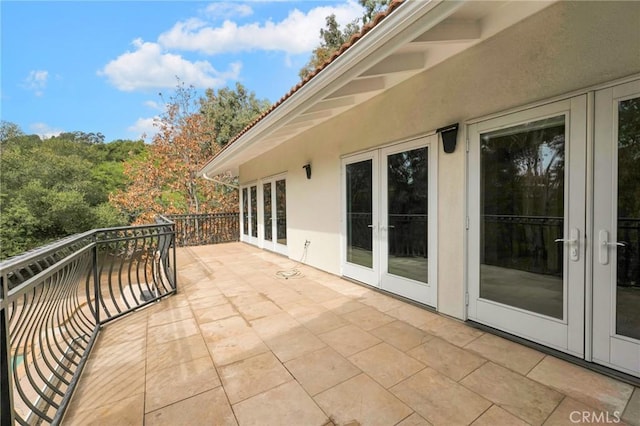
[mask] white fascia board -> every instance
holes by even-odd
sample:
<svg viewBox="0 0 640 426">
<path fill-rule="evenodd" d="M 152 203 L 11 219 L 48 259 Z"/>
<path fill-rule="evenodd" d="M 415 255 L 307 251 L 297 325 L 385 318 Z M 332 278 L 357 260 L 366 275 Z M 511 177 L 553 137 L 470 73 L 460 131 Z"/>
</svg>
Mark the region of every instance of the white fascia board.
<svg viewBox="0 0 640 426">
<path fill-rule="evenodd" d="M 431 0 L 427 1 L 409 0 L 389 15 L 376 27 L 366 34 L 351 47 L 260 121 L 211 161 L 199 172 L 200 176 L 204 175 L 213 176 L 230 170 L 236 175 L 240 164 L 253 159 L 242 155 L 245 149 L 265 138 L 285 125 L 292 119 L 364 72 L 399 48 L 410 42 L 429 29 L 441 22 L 465 4 L 467 0 Z"/>
</svg>

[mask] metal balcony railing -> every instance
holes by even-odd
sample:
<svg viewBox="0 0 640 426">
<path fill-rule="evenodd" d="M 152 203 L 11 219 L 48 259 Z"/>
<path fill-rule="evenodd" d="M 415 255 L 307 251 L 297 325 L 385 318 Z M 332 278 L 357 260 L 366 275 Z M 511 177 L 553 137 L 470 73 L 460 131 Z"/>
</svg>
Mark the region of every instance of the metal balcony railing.
<svg viewBox="0 0 640 426">
<path fill-rule="evenodd" d="M 73 236 L 0 263 L 0 424 L 7 425 L 59 424 L 61 420 L 101 326 L 108 322 L 176 292 L 175 223 L 160 216 L 156 224 L 95 230 Z"/>
<path fill-rule="evenodd" d="M 167 219 L 175 223 L 176 235 L 176 244 L 178 247 L 214 244 L 239 241 L 239 213 L 233 213 L 195 214 L 173 215 L 166 216 Z"/>
</svg>

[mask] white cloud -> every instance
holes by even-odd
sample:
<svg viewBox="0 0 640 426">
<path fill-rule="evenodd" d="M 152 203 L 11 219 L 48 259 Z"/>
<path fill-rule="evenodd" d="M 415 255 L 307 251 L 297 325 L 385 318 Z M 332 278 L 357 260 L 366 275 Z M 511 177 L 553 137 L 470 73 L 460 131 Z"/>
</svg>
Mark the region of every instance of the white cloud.
<svg viewBox="0 0 640 426">
<path fill-rule="evenodd" d="M 64 130 L 59 129 L 52 127 L 45 123 L 38 122 L 30 125 L 29 126 L 30 131 L 38 135 L 43 139 L 51 138 L 52 137 L 57 136 L 63 132 Z"/>
<path fill-rule="evenodd" d="M 229 2 L 216 2 L 208 5 L 202 13 L 210 19 L 228 19 L 234 17 L 245 17 L 253 14 L 253 10 L 249 5 Z"/>
<path fill-rule="evenodd" d="M 32 70 L 29 74 L 24 80 L 23 88 L 24 87 L 29 90 L 32 90 L 36 96 L 42 96 L 46 87 L 49 75 L 47 70 Z"/>
<path fill-rule="evenodd" d="M 176 87 L 176 76 L 183 82 L 198 88 L 217 88 L 225 85 L 228 80 L 237 80 L 241 69 L 241 62 L 231 63 L 228 70 L 223 72 L 217 71 L 208 61 L 198 61 L 192 62 L 185 59 L 180 55 L 164 52 L 159 44 L 136 39 L 133 43 L 135 48 L 133 52 L 129 51 L 108 63 L 98 74 L 105 76 L 117 88 L 124 91 L 130 91 L 160 88 L 167 88 Z"/>
<path fill-rule="evenodd" d="M 362 8 L 355 0 L 349 0 L 346 4 L 335 6 L 325 6 L 314 8 L 305 13 L 295 9 L 284 19 L 278 23 L 268 20 L 262 24 L 257 22 L 243 25 L 239 25 L 229 20 L 216 27 L 209 26 L 205 21 L 195 18 L 176 23 L 173 28 L 159 36 L 158 41 L 164 48 L 191 51 L 198 51 L 209 55 L 230 52 L 235 52 L 255 50 L 281 51 L 291 54 L 297 54 L 309 52 L 319 44 L 319 30 L 325 26 L 325 18 L 331 14 L 335 14 L 338 22 L 342 25 L 351 22 L 362 15 Z"/>
<path fill-rule="evenodd" d="M 144 105 L 148 107 L 149 108 L 160 111 L 164 111 L 166 109 L 165 108 L 164 104 L 159 103 L 155 101 L 149 100 L 144 102 Z"/>
<path fill-rule="evenodd" d="M 143 137 L 147 140 L 151 140 L 156 133 L 158 132 L 158 128 L 153 125 L 160 118 L 157 116 L 154 117 L 146 118 L 138 118 L 135 123 L 127 128 L 127 131 L 135 135 L 135 138 L 143 138 Z"/>
</svg>

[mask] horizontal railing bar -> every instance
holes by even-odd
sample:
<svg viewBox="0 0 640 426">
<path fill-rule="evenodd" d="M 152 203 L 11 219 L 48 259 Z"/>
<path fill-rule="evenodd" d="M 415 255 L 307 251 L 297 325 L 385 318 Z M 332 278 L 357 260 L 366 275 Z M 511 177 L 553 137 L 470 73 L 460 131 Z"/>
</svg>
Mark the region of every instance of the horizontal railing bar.
<svg viewBox="0 0 640 426">
<path fill-rule="evenodd" d="M 28 279 L 28 280 L 12 289 L 8 289 L 9 300 L 15 298 L 30 290 L 34 285 L 35 287 L 34 281 L 42 281 L 47 279 L 89 250 L 92 249 L 95 243 L 91 243 L 90 245 L 84 247 L 56 263 L 50 267 Z"/>
<path fill-rule="evenodd" d="M 92 236 L 95 230 L 91 230 L 80 234 L 73 235 L 44 246 L 35 249 L 14 257 L 12 257 L 0 262 L 0 274 L 1 274 L 10 269 L 19 269 L 34 262 L 34 259 L 45 258 L 54 254 L 58 251 Z"/>
</svg>

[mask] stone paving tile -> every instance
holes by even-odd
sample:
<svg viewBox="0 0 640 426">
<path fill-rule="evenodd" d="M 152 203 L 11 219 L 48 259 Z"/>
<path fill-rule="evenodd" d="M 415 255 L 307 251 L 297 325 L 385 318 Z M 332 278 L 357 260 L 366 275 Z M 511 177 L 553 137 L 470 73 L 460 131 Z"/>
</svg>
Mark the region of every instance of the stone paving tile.
<svg viewBox="0 0 640 426">
<path fill-rule="evenodd" d="M 401 350 L 405 352 L 427 342 L 434 337 L 421 330 L 403 321 L 394 321 L 392 322 L 370 331 L 370 333 Z"/>
<path fill-rule="evenodd" d="M 195 335 L 163 343 L 155 346 L 151 345 L 147 345 L 146 366 L 147 372 L 158 370 L 174 366 L 177 360 L 184 362 L 204 357 L 208 355 L 207 347 L 203 338 L 200 334 Z"/>
<path fill-rule="evenodd" d="M 292 377 L 280 362 L 270 351 L 235 363 L 220 367 L 219 372 L 225 390 L 231 403 L 234 404 L 250 397 L 254 396 L 292 379 Z"/>
<path fill-rule="evenodd" d="M 541 425 L 563 399 L 562 394 L 533 380 L 527 378 L 494 363 L 488 362 L 462 380 L 461 384 L 493 402 L 511 413 L 533 425 Z"/>
<path fill-rule="evenodd" d="M 265 342 L 281 362 L 285 362 L 310 352 L 317 350 L 326 346 L 326 344 L 307 329 L 301 326 L 265 340 Z"/>
<path fill-rule="evenodd" d="M 365 307 L 342 315 L 342 317 L 366 331 L 368 331 L 394 321 L 395 318 L 385 314 L 374 308 L 369 307 Z"/>
<path fill-rule="evenodd" d="M 315 396 L 314 399 L 335 424 L 372 425 L 386 426 L 395 424 L 412 414 L 412 409 L 410 408 L 368 376 L 363 373 L 353 378 L 339 384 Z"/>
<path fill-rule="evenodd" d="M 468 326 L 461 322 L 418 307 L 241 242 L 221 245 L 178 249 L 180 293 L 107 325 L 99 335 L 62 424 L 230 425 L 241 424 L 395 425 L 486 424 L 571 424 L 572 412 L 593 413 L 594 421 L 609 424 L 622 416 L 622 424 L 640 426 L 640 390 Z M 300 279 L 284 280 L 276 278 L 275 272 L 295 267 L 305 275 Z"/>
<path fill-rule="evenodd" d="M 437 336 L 458 346 L 463 347 L 484 334 L 483 332 L 464 324 L 460 321 L 442 316 L 431 320 L 418 327 L 429 333 Z"/>
<path fill-rule="evenodd" d="M 408 405 L 428 421 L 435 425 L 469 424 L 477 418 L 491 406 L 491 402 L 445 376 L 430 368 L 426 368 L 390 389 L 392 393 Z"/>
<path fill-rule="evenodd" d="M 145 402 L 145 411 L 149 412 L 173 403 L 196 395 L 214 388 L 220 386 L 220 381 L 210 357 L 204 357 L 185 362 L 178 360 L 176 364 L 167 368 L 148 372 L 146 377 Z"/>
<path fill-rule="evenodd" d="M 249 358 L 262 353 L 270 351 L 269 349 L 254 331 L 248 331 L 248 332 L 220 339 L 207 345 L 214 362 L 218 366 L 226 365 L 232 363 Z"/>
<path fill-rule="evenodd" d="M 144 421 L 145 426 L 211 425 L 222 426 L 234 426 L 238 424 L 222 387 L 218 387 L 190 398 L 182 400 L 152 412 L 145 414 Z"/>
<path fill-rule="evenodd" d="M 547 356 L 526 376 L 588 405 L 604 411 L 616 411 L 623 412 L 633 392 L 633 386 L 618 381 L 600 374 L 550 356 Z"/>
<path fill-rule="evenodd" d="M 381 342 L 381 340 L 369 333 L 353 325 L 348 325 L 319 335 L 319 337 L 341 354 L 345 356 L 349 356 L 375 345 Z"/>
<path fill-rule="evenodd" d="M 572 424 L 605 425 L 610 424 L 624 425 L 624 421 L 620 421 L 621 413 L 603 411 L 586 405 L 566 396 L 561 403 L 547 419 L 543 426 L 560 426 Z"/>
<path fill-rule="evenodd" d="M 306 354 L 285 363 L 285 366 L 296 379 L 306 390 L 311 395 L 315 395 L 340 383 L 362 372 L 348 360 L 333 349 L 329 347 L 312 352 Z"/>
<path fill-rule="evenodd" d="M 636 387 L 631 397 L 623 414 L 623 420 L 635 426 L 640 426 L 640 388 Z"/>
<path fill-rule="evenodd" d="M 445 375 L 457 382 L 479 367 L 487 361 L 485 359 L 471 352 L 467 351 L 436 337 L 408 352 L 409 355 Z"/>
<path fill-rule="evenodd" d="M 95 408 L 79 406 L 86 409 L 81 411 L 77 411 L 70 409 L 65 416 L 63 424 L 71 426 L 121 426 L 136 426 L 141 424 L 141 420 L 144 415 L 144 393 L 140 393 L 135 395 L 119 400 L 112 404 L 104 405 Z"/>
<path fill-rule="evenodd" d="M 283 425 L 298 425 L 321 426 L 327 424 L 328 418 L 324 413 L 296 381 L 293 380 L 236 404 L 233 407 L 239 422 L 242 426 Z"/>
<path fill-rule="evenodd" d="M 501 408 L 496 405 L 492 405 L 489 409 L 482 414 L 479 418 L 472 423 L 472 426 L 496 426 L 500 425 L 519 426 L 528 426 L 529 424 Z"/>
<path fill-rule="evenodd" d="M 484 334 L 467 345 L 463 348 L 474 352 L 485 358 L 519 373 L 525 375 L 543 359 L 545 355 L 535 350 L 495 335 L 488 334 Z"/>
<path fill-rule="evenodd" d="M 418 414 L 414 412 L 414 413 L 396 425 L 397 426 L 432 426 L 431 423 L 430 423 Z"/>
<path fill-rule="evenodd" d="M 349 357 L 350 361 L 387 389 L 423 369 L 425 367 L 422 363 L 398 350 L 385 342 L 379 344 Z"/>
</svg>

